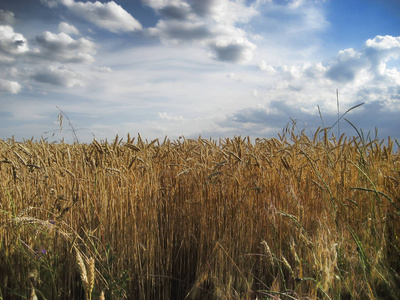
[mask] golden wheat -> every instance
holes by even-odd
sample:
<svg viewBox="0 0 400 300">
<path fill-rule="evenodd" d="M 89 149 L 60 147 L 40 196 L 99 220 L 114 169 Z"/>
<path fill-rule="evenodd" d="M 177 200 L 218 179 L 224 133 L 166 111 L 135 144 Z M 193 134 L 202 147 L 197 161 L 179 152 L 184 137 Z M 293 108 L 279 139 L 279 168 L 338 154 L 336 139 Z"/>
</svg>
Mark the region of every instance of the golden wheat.
<svg viewBox="0 0 400 300">
<path fill-rule="evenodd" d="M 154 299 L 194 299 L 286 297 L 301 298 L 378 298 L 385 294 L 395 299 L 400 297 L 397 281 L 400 257 L 400 221 L 400 153 L 393 150 L 393 141 L 363 140 L 358 137 L 328 138 L 326 130 L 318 130 L 312 138 L 287 132 L 278 139 L 257 139 L 254 143 L 248 138 L 239 137 L 216 140 L 182 138 L 177 140 L 151 141 L 128 137 L 126 144 L 118 137 L 112 143 L 95 141 L 90 144 L 73 144 L 7 140 L 0 140 L 0 255 L 1 293 L 5 299 L 18 299 L 14 292 L 19 289 L 26 299 L 30 297 L 29 273 L 33 269 L 40 270 L 34 287 L 48 298 L 64 299 L 86 297 Z"/>
</svg>

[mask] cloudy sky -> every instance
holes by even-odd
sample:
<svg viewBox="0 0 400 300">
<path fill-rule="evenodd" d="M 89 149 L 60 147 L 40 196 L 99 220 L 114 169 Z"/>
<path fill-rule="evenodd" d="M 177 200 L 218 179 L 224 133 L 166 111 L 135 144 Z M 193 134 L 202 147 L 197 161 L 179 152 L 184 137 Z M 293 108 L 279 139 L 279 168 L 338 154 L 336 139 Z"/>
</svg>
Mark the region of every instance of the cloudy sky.
<svg viewBox="0 0 400 300">
<path fill-rule="evenodd" d="M 376 126 L 379 138 L 400 137 L 400 2 L 396 0 L 127 0 L 101 1 L 57 0 L 2 0 L 0 4 L 0 138 L 33 139 L 47 138 L 51 140 L 72 139 L 68 123 L 64 122 L 64 131 L 53 134 L 58 127 L 57 118 L 60 109 L 68 115 L 80 141 L 113 139 L 117 133 L 121 136 L 140 134 L 148 139 L 168 137 L 174 139 L 182 135 L 188 138 L 229 137 L 237 135 L 256 137 L 275 137 L 292 119 L 297 121 L 297 128 L 311 134 L 318 126 L 332 126 L 338 115 L 336 91 L 339 90 L 339 114 L 358 104 L 365 103 L 345 116 L 358 128 L 375 133 Z M 356 135 L 355 130 L 343 119 L 331 132 Z"/>
</svg>

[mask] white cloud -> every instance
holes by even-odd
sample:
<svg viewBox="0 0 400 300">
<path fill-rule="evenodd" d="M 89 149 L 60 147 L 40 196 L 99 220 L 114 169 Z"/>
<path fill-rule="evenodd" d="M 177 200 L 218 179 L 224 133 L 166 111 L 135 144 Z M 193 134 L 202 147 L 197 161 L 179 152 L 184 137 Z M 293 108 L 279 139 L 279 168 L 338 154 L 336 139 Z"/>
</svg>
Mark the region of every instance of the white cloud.
<svg viewBox="0 0 400 300">
<path fill-rule="evenodd" d="M 78 29 L 76 27 L 65 22 L 60 22 L 60 23 L 58 28 L 60 32 L 63 32 L 67 34 L 79 35 L 80 34 Z"/>
<path fill-rule="evenodd" d="M 26 53 L 29 49 L 28 45 L 27 40 L 23 35 L 19 33 L 15 33 L 13 28 L 10 26 L 4 26 L 0 25 L 0 61 L 4 61 L 9 62 L 14 60 L 16 56 Z"/>
<path fill-rule="evenodd" d="M 300 6 L 304 4 L 304 0 L 293 0 L 289 2 L 288 7 L 292 9 L 296 9 L 300 7 Z"/>
<path fill-rule="evenodd" d="M 110 67 L 106 67 L 102 66 L 104 67 L 96 67 L 93 69 L 97 72 L 102 73 L 112 73 L 113 71 Z"/>
<path fill-rule="evenodd" d="M 21 90 L 21 86 L 18 82 L 6 80 L 0 78 L 0 93 L 6 93 L 17 94 Z"/>
<path fill-rule="evenodd" d="M 113 1 L 103 3 L 98 1 L 94 2 L 83 2 L 71 0 L 59 0 L 55 1 L 49 0 L 40 0 L 49 7 L 54 7 L 60 3 L 73 13 L 83 19 L 94 24 L 99 27 L 115 33 L 130 32 L 142 30 L 141 24 L 125 10 L 119 5 Z"/>
<path fill-rule="evenodd" d="M 179 115 L 171 115 L 165 112 L 161 112 L 159 113 L 158 114 L 161 119 L 163 119 L 169 121 L 182 121 L 184 120 L 183 116 Z"/>
<path fill-rule="evenodd" d="M 386 36 L 382 36 L 378 35 L 373 39 L 368 39 L 365 44 L 367 48 L 369 48 L 379 50 L 388 50 L 392 51 L 394 49 L 400 50 L 400 37 L 395 37 L 387 35 Z M 398 56 L 398 53 L 396 53 L 396 56 Z"/>
<path fill-rule="evenodd" d="M 323 64 L 319 62 L 320 63 L 310 64 L 305 64 L 304 67 L 304 74 L 309 78 L 320 79 L 324 77 L 327 71 L 327 67 L 323 65 Z"/>
<path fill-rule="evenodd" d="M 265 60 L 262 60 L 258 66 L 261 71 L 265 71 L 265 72 L 273 74 L 277 72 L 276 71 L 274 67 L 270 65 L 267 64 Z"/>
<path fill-rule="evenodd" d="M 47 60 L 51 60 L 66 63 L 64 62 L 79 63 L 90 63 L 94 61 L 93 56 L 96 52 L 94 43 L 84 38 L 80 38 L 75 40 L 68 35 L 64 33 L 54 34 L 50 32 L 46 31 L 41 34 L 42 35 L 36 37 L 36 41 L 40 48 L 38 52 L 34 53 L 34 55 L 42 58 Z"/>
<path fill-rule="evenodd" d="M 13 12 L 0 9 L 0 24 L 9 25 L 13 24 L 14 22 L 14 18 L 15 16 Z"/>
<path fill-rule="evenodd" d="M 226 77 L 236 82 L 242 81 L 241 80 L 237 75 L 233 73 L 229 73 Z"/>
<path fill-rule="evenodd" d="M 31 78 L 38 82 L 50 84 L 56 86 L 61 86 L 70 88 L 76 86 L 84 86 L 83 78 L 78 73 L 64 65 L 50 65 L 49 67 L 43 68 L 31 75 Z"/>
</svg>

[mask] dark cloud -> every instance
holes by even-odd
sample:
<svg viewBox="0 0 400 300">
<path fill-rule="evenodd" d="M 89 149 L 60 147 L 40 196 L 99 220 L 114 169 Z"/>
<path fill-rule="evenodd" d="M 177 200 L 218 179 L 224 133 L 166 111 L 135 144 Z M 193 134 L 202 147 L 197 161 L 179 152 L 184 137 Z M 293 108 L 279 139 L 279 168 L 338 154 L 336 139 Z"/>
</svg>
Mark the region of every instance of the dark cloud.
<svg viewBox="0 0 400 300">
<path fill-rule="evenodd" d="M 234 39 L 230 40 L 224 39 L 218 40 L 209 44 L 210 49 L 211 49 L 215 59 L 225 62 L 230 62 L 235 63 L 248 61 L 252 59 L 253 51 L 255 49 L 255 45 L 251 43 L 245 39 L 239 39 Z"/>
<path fill-rule="evenodd" d="M 287 122 L 291 116 L 299 118 L 303 118 L 305 115 L 301 111 L 299 116 L 299 110 L 287 105 L 283 102 L 277 101 L 272 101 L 267 107 L 251 108 L 240 110 L 235 113 L 230 117 L 232 121 L 245 124 L 245 123 L 264 124 L 264 125 L 281 124 L 287 123 Z"/>
<path fill-rule="evenodd" d="M 349 64 L 343 63 L 339 63 L 334 65 L 328 70 L 327 75 L 328 78 L 342 83 L 349 83 L 355 79 L 357 72 L 358 74 L 359 68 L 358 69 L 357 66 Z"/>
<path fill-rule="evenodd" d="M 159 21 L 157 28 L 157 32 L 160 37 L 165 40 L 183 41 L 188 40 L 202 40 L 211 36 L 211 33 L 206 25 L 199 23 L 183 22 L 175 20 L 168 20 L 166 21 Z"/>
<path fill-rule="evenodd" d="M 272 101 L 267 107 L 253 108 L 249 108 L 238 111 L 218 124 L 222 128 L 236 128 L 245 132 L 251 132 L 251 135 L 261 137 L 266 128 L 273 127 L 278 127 L 283 128 L 294 120 L 299 131 L 305 129 L 307 133 L 314 133 L 318 127 L 329 127 L 335 124 L 337 120 L 337 113 L 322 113 L 322 122 L 319 115 L 308 113 L 297 106 L 290 106 L 283 102 L 277 101 Z M 378 131 L 378 138 L 383 139 L 389 137 L 400 139 L 400 135 L 394 128 L 400 128 L 400 119 L 398 118 L 399 110 L 390 111 L 386 100 L 368 102 L 351 111 L 343 117 L 339 123 L 339 130 L 337 124 L 329 131 L 337 136 L 338 130 L 349 136 L 357 136 L 357 131 L 345 119 L 349 120 L 359 131 L 364 133 L 366 137 L 370 131 L 372 140 L 375 134 L 375 127 Z M 358 104 L 354 102 L 353 106 Z"/>
<path fill-rule="evenodd" d="M 56 86 L 61 86 L 70 88 L 76 86 L 83 86 L 83 81 L 81 77 L 78 73 L 73 70 L 62 65 L 58 66 L 52 66 L 54 65 L 44 68 L 34 73 L 31 78 L 38 82 L 50 84 Z"/>
<path fill-rule="evenodd" d="M 217 6 L 226 1 L 221 0 L 205 0 L 199 1 L 195 0 L 191 0 L 187 2 L 189 2 L 192 8 L 193 12 L 195 12 L 198 16 L 205 17 L 213 13 L 214 8 Z"/>
<path fill-rule="evenodd" d="M 236 112 L 232 117 L 232 121 L 234 121 L 240 123 L 269 124 L 279 124 L 282 120 L 282 115 L 280 114 L 274 114 L 268 113 L 266 109 L 254 108 L 249 108 Z"/>
<path fill-rule="evenodd" d="M 168 19 L 185 20 L 189 18 L 190 11 L 190 7 L 185 3 L 179 1 L 177 5 L 168 5 L 159 9 L 158 12 L 159 12 L 161 16 L 165 17 Z"/>
<path fill-rule="evenodd" d="M 340 82 L 350 82 L 354 80 L 356 76 L 361 70 L 367 66 L 367 62 L 363 54 L 358 52 L 353 49 L 345 49 L 347 50 L 340 51 L 335 62 L 330 67 L 326 74 L 328 78 Z"/>
<path fill-rule="evenodd" d="M 84 38 L 80 38 L 76 40 L 64 33 L 55 34 L 47 31 L 42 33 L 42 35 L 36 37 L 36 42 L 40 47 L 40 51 L 32 54 L 33 56 L 42 58 L 43 59 L 56 61 L 66 63 L 64 62 L 79 63 L 89 63 L 95 60 L 92 55 L 96 53 L 94 43 Z"/>
</svg>

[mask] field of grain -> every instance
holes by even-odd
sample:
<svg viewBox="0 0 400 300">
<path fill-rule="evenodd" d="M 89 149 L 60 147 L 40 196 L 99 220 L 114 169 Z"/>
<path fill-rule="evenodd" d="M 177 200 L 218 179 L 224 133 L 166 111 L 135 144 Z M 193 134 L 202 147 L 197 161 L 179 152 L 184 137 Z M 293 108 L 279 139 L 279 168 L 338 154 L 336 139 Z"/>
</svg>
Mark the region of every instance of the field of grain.
<svg viewBox="0 0 400 300">
<path fill-rule="evenodd" d="M 277 139 L 251 139 L 239 137 L 216 140 L 201 139 L 156 140 L 151 142 L 138 137 L 117 138 L 112 142 L 100 142 L 67 144 L 62 142 L 0 140 L 0 299 L 400 299 L 400 152 L 393 150 L 393 141 L 367 140 L 351 137 L 329 138 L 326 130 L 318 131 L 311 137 L 288 130 Z"/>
</svg>

